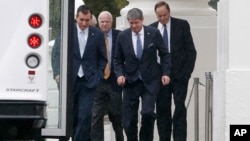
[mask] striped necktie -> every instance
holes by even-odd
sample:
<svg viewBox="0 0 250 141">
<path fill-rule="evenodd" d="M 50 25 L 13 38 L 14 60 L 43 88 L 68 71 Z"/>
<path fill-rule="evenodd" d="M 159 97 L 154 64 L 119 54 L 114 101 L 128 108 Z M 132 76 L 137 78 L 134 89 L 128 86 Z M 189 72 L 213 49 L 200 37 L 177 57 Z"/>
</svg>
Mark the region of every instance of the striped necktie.
<svg viewBox="0 0 250 141">
<path fill-rule="evenodd" d="M 110 75 L 110 53 L 109 44 L 108 35 L 106 35 L 105 38 L 106 50 L 107 54 L 107 58 L 108 62 L 107 61 L 106 67 L 104 73 L 104 79 L 108 79 Z"/>
<path fill-rule="evenodd" d="M 142 54 L 142 43 L 140 38 L 140 34 L 138 33 L 136 33 L 137 39 L 136 45 L 137 49 L 136 47 L 137 51 L 137 57 L 140 61 Z"/>
<path fill-rule="evenodd" d="M 163 35 L 163 39 L 165 44 L 168 50 L 168 37 L 167 26 L 166 25 L 162 25 L 164 26 Z"/>
</svg>

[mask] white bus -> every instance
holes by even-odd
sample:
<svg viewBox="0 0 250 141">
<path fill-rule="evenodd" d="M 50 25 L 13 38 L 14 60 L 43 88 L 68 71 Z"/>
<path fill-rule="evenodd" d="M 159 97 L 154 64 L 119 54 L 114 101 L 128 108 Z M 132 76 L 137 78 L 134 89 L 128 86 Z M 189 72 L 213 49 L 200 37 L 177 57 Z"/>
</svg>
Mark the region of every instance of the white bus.
<svg viewBox="0 0 250 141">
<path fill-rule="evenodd" d="M 0 105 L 0 140 L 21 139 L 30 139 L 41 140 L 48 137 L 57 138 L 66 138 L 71 135 L 70 127 L 72 123 L 67 121 L 73 121 L 66 115 L 70 115 L 71 104 L 69 91 L 71 86 L 66 84 L 69 76 L 67 75 L 68 67 L 67 63 L 68 61 L 67 47 L 70 42 L 70 38 L 68 30 L 71 26 L 68 21 L 74 21 L 73 17 L 74 15 L 74 1 L 62 0 L 60 1 L 61 15 L 61 25 L 64 30 L 60 31 L 62 40 L 61 62 L 65 62 L 61 67 L 61 88 L 56 97 L 50 98 L 51 84 L 53 80 L 50 69 L 50 49 L 48 45 L 49 41 L 49 18 L 50 0 L 0 0 L 0 16 L 1 20 L 0 25 Z M 56 117 L 48 112 L 50 104 L 55 103 L 55 101 L 58 103 Z M 49 126 L 47 121 L 56 121 L 57 126 Z"/>
</svg>

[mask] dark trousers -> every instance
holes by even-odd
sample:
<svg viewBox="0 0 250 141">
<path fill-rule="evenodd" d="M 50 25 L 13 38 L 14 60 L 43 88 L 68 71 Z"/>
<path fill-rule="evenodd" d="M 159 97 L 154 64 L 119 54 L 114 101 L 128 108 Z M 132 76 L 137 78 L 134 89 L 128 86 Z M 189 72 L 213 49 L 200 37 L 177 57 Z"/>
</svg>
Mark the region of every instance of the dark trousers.
<svg viewBox="0 0 250 141">
<path fill-rule="evenodd" d="M 74 107 L 75 113 L 74 111 L 75 116 L 74 121 L 74 130 L 73 141 L 91 141 L 91 130 L 90 132 L 91 126 L 91 121 L 92 113 L 91 111 L 93 103 L 95 91 L 95 88 L 89 89 L 91 88 L 88 88 L 84 85 L 86 82 L 84 78 L 77 78 L 76 82 L 75 83 L 74 89 L 75 103 Z"/>
<path fill-rule="evenodd" d="M 123 124 L 125 132 L 127 137 L 127 141 L 138 141 L 138 125 L 137 127 L 138 120 L 138 116 L 139 102 L 141 97 L 141 99 L 142 109 L 140 113 L 141 113 L 141 126 L 139 136 L 139 140 L 142 141 L 153 141 L 154 124 L 155 120 L 155 115 L 154 111 L 155 107 L 156 94 L 153 94 L 148 91 L 147 90 L 144 85 L 142 81 L 138 80 L 138 81 L 132 84 L 126 84 L 123 90 L 124 90 L 123 97 Z"/>
<path fill-rule="evenodd" d="M 111 122 L 115 133 L 116 141 L 124 141 L 123 131 L 122 124 L 122 94 L 121 92 L 117 92 L 113 90 L 111 82 L 107 81 L 108 80 L 103 80 L 98 87 L 96 93 L 94 100 L 92 112 L 91 134 L 91 141 L 104 141 L 104 124 L 103 119 L 106 111 L 108 113 L 109 119 Z"/>
<path fill-rule="evenodd" d="M 174 141 L 186 141 L 187 133 L 187 120 L 186 122 L 187 113 L 185 105 L 185 101 L 187 93 L 188 83 L 188 81 L 174 81 L 174 80 L 168 85 L 163 87 L 157 97 L 156 105 L 156 109 L 157 125 L 160 141 L 171 141 L 171 137 L 172 127 L 173 125 L 173 137 Z M 172 93 L 173 95 L 174 102 L 175 106 L 175 109 L 173 115 L 173 119 L 172 116 L 171 105 L 172 97 Z"/>
</svg>

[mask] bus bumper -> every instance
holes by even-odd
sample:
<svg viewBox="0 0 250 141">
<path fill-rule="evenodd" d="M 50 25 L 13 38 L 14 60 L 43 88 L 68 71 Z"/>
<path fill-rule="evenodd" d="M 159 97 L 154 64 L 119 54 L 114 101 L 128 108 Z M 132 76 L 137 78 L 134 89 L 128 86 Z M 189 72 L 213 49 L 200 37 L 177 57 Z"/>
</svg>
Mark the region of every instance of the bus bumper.
<svg viewBox="0 0 250 141">
<path fill-rule="evenodd" d="M 46 102 L 42 101 L 6 101 L 0 100 L 0 139 L 28 139 L 39 138 L 41 135 L 41 128 L 45 127 L 47 119 L 46 110 Z"/>
</svg>

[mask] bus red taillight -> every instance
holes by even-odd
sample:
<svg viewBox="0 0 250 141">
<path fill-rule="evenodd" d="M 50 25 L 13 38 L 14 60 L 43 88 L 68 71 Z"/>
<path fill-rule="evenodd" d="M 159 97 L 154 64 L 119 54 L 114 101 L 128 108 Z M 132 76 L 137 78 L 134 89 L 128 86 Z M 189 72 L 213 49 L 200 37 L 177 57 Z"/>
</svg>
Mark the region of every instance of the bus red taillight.
<svg viewBox="0 0 250 141">
<path fill-rule="evenodd" d="M 31 48 L 38 48 L 41 44 L 41 37 L 37 34 L 33 34 L 29 36 L 28 39 L 28 43 Z"/>
<path fill-rule="evenodd" d="M 42 19 L 40 15 L 38 14 L 34 14 L 30 16 L 29 19 L 29 25 L 33 28 L 39 28 L 42 24 Z"/>
</svg>

